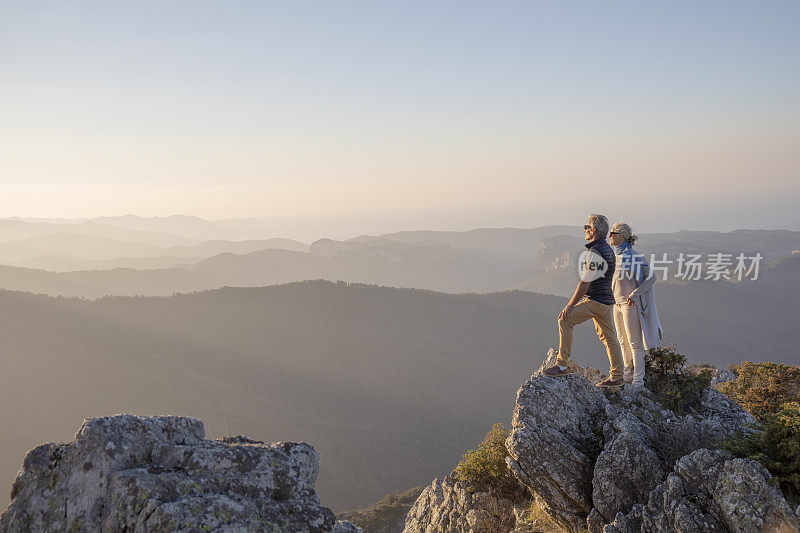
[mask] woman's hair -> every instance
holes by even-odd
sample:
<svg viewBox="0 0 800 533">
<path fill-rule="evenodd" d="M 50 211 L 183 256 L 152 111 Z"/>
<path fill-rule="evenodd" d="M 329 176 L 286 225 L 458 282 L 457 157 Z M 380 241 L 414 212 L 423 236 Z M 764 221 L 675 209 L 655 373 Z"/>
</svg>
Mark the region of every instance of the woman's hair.
<svg viewBox="0 0 800 533">
<path fill-rule="evenodd" d="M 638 239 L 637 235 L 633 235 L 632 228 L 628 224 L 624 223 L 616 223 L 612 228 L 613 231 L 618 231 L 622 236 L 624 241 L 628 242 L 629 244 L 634 245 Z"/>
</svg>

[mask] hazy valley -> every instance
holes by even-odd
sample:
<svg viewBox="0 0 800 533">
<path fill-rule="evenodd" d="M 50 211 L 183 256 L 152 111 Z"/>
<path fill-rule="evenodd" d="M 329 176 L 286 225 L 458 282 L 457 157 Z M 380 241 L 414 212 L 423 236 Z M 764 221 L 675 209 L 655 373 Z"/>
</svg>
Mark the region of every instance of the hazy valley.
<svg viewBox="0 0 800 533">
<path fill-rule="evenodd" d="M 189 216 L 160 219 L 122 218 L 79 222 L 3 220 L 0 273 L 4 370 L 0 376 L 0 416 L 9 429 L 1 438 L 0 484 L 9 485 L 25 451 L 38 442 L 69 438 L 84 417 L 124 412 L 192 415 L 205 421 L 211 436 L 243 434 L 266 441 L 295 440 L 311 442 L 324 457 L 318 486 L 324 501 L 336 511 L 367 505 L 390 492 L 420 485 L 445 472 L 498 421 L 508 422 L 516 390 L 558 340 L 555 318 L 576 284 L 574 261 L 582 246 L 578 228 L 555 225 L 531 229 L 491 228 L 460 232 L 416 231 L 305 243 L 212 224 Z M 655 289 L 666 338 L 693 360 L 723 366 L 746 359 L 798 363 L 798 290 L 800 232 L 742 230 L 726 233 L 691 231 L 640 236 L 643 253 L 762 253 L 765 258 L 758 281 L 660 281 Z M 577 328 L 575 357 L 584 364 L 606 369 L 607 358 L 590 325 Z M 66 272 L 19 267 L 37 262 Z"/>
</svg>

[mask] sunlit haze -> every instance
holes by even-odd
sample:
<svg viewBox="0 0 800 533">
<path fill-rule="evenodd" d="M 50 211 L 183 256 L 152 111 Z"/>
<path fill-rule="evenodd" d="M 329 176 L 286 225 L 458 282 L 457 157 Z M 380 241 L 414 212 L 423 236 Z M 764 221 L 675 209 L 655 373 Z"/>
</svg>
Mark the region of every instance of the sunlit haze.
<svg viewBox="0 0 800 533">
<path fill-rule="evenodd" d="M 797 218 L 765 219 L 771 202 L 800 193 L 800 62 L 798 58 L 800 3 L 775 1 L 766 9 L 747 2 L 583 3 L 506 2 L 502 4 L 466 2 L 145 2 L 86 2 L 4 3 L 0 8 L 0 182 L 0 217 L 89 217 L 132 213 L 143 216 L 195 215 L 203 218 L 361 216 L 373 221 L 363 229 L 404 229 L 412 215 L 432 214 L 418 223 L 431 227 L 563 223 L 573 219 L 563 214 L 573 200 L 602 196 L 606 205 L 657 203 L 662 193 L 703 206 L 724 197 L 730 205 L 746 207 L 752 194 L 759 198 L 757 209 L 721 221 L 714 215 L 693 218 L 694 227 L 798 227 Z M 677 229 L 666 208 L 656 211 L 652 229 Z M 535 217 L 537 203 L 556 207 Z"/>
<path fill-rule="evenodd" d="M 0 465 L 0 531 L 272 531 L 334 533 L 440 533 L 540 531 L 799 531 L 800 523 L 800 0 L 748 1 L 371 0 L 0 0 Z"/>
</svg>

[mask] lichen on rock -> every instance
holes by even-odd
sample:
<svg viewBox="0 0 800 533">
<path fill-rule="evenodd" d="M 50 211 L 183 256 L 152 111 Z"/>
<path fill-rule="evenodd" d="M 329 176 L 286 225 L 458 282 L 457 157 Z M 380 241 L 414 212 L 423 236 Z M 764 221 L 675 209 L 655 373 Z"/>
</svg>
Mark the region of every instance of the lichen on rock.
<svg viewBox="0 0 800 533">
<path fill-rule="evenodd" d="M 452 473 L 441 479 L 435 479 L 422 492 L 407 515 L 405 524 L 404 533 L 432 533 L 437 532 L 472 533 L 509 532 L 515 524 L 514 506 L 510 500 L 499 498 L 487 492 L 477 492 L 467 483 L 459 479 Z"/>
<path fill-rule="evenodd" d="M 12 502 L 0 517 L 0 531 L 134 531 L 284 531 L 316 533 L 329 533 L 334 530 L 335 518 L 332 512 L 321 505 L 314 486 L 319 469 L 319 455 L 309 444 L 284 442 L 267 444 L 240 437 L 212 441 L 206 440 L 202 422 L 188 417 L 145 417 L 118 415 L 86 420 L 72 443 L 41 445 L 28 452 L 12 488 Z"/>
<path fill-rule="evenodd" d="M 699 449 L 682 458 L 676 463 L 674 471 L 650 494 L 647 504 L 641 511 L 641 516 L 628 522 L 641 523 L 641 532 L 676 531 L 771 532 L 797 532 L 800 528 L 795 514 L 782 495 L 779 489 L 770 483 L 772 477 L 769 472 L 756 462 L 746 459 L 735 458 L 726 451 Z"/>
</svg>

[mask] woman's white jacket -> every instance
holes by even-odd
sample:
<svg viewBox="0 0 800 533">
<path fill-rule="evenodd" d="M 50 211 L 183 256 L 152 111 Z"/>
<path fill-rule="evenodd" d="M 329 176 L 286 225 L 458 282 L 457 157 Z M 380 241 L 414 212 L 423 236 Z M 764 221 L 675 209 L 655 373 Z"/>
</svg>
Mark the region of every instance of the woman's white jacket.
<svg viewBox="0 0 800 533">
<path fill-rule="evenodd" d="M 662 345 L 663 334 L 657 311 L 653 286 L 657 279 L 657 275 L 652 275 L 649 263 L 642 254 L 637 251 L 627 242 L 618 247 L 614 247 L 616 252 L 622 256 L 624 268 L 633 268 L 633 279 L 635 287 L 629 297 L 637 303 L 636 307 L 639 312 L 642 328 L 644 345 L 646 350 Z M 617 264 L 615 268 L 619 268 L 623 265 Z"/>
</svg>

